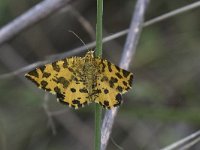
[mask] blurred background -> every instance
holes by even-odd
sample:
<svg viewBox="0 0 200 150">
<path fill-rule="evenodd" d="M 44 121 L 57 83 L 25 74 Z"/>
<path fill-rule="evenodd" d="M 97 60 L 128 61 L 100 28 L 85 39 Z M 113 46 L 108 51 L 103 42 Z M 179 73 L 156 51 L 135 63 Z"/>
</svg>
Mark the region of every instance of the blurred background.
<svg viewBox="0 0 200 150">
<path fill-rule="evenodd" d="M 120 109 L 116 118 L 107 150 L 115 150 L 120 149 L 119 146 L 126 150 L 155 150 L 166 146 L 187 136 L 196 131 L 200 128 L 200 44 L 200 7 L 192 10 L 144 28 L 142 32 L 136 52 L 131 64 L 129 70 L 134 73 L 134 81 L 133 88 L 128 93 L 124 95 L 124 102 Z M 94 146 L 94 103 L 79 110 L 73 110 L 57 102 L 55 95 L 45 95 L 44 91 L 40 90 L 33 84 L 24 78 L 24 73 L 1 79 L 0 80 L 0 150 L 76 150 L 92 150 Z M 28 29 L 20 33 L 11 40 L 0 47 L 0 75 L 11 72 L 36 62 L 48 59 L 50 55 L 66 52 L 83 45 L 78 38 L 68 31 L 72 29 L 86 44 L 95 40 L 96 10 L 96 1 L 92 0 L 77 0 L 72 2 L 70 7 L 66 7 Z M 128 28 L 130 23 L 135 4 L 135 0 L 105 0 L 104 3 L 103 33 L 104 37 Z M 41 1 L 37 0 L 0 0 L 0 27 L 2 27 Z M 181 7 L 191 4 L 195 0 L 187 0 L 175 1 L 161 0 L 159 1 L 151 1 L 147 10 L 145 20 L 149 20 L 153 18 Z M 116 64 L 120 64 L 119 63 L 126 37 L 126 35 L 103 44 L 103 57 Z M 190 149 L 193 150 L 199 150 L 200 142 Z M 86 51 L 76 54 L 82 57 Z"/>
</svg>

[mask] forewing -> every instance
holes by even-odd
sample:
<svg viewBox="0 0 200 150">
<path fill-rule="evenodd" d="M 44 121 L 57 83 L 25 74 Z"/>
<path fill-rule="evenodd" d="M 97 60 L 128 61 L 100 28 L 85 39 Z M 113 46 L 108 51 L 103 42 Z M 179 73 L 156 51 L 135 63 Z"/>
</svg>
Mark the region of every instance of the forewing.
<svg viewBox="0 0 200 150">
<path fill-rule="evenodd" d="M 78 108 L 82 106 L 88 102 L 88 93 L 85 91 L 86 92 L 81 92 L 79 91 L 84 91 L 80 89 L 85 89 L 84 83 L 81 81 L 80 77 L 76 76 L 76 71 L 81 69 L 77 68 L 81 66 L 83 62 L 81 57 L 72 57 L 74 58 L 64 59 L 60 60 L 37 68 L 33 70 L 26 74 L 25 75 L 28 79 L 35 83 L 38 87 L 43 89 L 46 91 L 48 91 L 53 94 L 56 94 L 59 101 L 69 105 L 71 107 Z"/>
<path fill-rule="evenodd" d="M 108 61 L 100 58 L 96 58 L 96 61 L 99 67 L 100 67 L 99 72 L 100 75 L 99 76 L 101 82 L 105 82 L 105 84 L 108 84 L 110 88 L 116 89 L 119 93 L 123 93 L 122 94 L 126 92 L 132 87 L 133 75 L 132 73 L 123 69 L 122 69 Z"/>
</svg>

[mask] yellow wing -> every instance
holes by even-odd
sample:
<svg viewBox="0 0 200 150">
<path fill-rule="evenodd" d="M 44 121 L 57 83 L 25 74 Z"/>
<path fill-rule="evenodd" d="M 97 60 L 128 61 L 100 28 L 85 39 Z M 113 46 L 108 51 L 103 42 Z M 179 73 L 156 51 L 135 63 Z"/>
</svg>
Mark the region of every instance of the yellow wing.
<svg viewBox="0 0 200 150">
<path fill-rule="evenodd" d="M 80 78 L 80 77 L 76 76 L 76 72 L 80 70 L 80 68 L 83 64 L 82 58 L 80 57 L 74 57 L 67 59 L 63 59 L 37 68 L 33 70 L 26 74 L 24 76 L 33 82 L 40 88 L 45 89 L 43 90 L 48 91 L 53 94 L 56 94 L 59 101 L 64 103 L 76 109 L 80 107 L 82 107 L 87 103 L 89 102 L 88 96 L 88 92 L 83 82 Z"/>
<path fill-rule="evenodd" d="M 100 58 L 96 58 L 97 63 L 100 68 L 100 78 L 101 82 L 105 82 L 110 85 L 109 86 L 109 87 L 115 89 L 120 93 L 122 93 L 122 94 L 126 92 L 132 87 L 133 75 L 132 73 L 123 69 L 122 69 L 106 60 Z"/>
<path fill-rule="evenodd" d="M 120 68 L 106 60 L 100 58 L 96 58 L 96 62 L 98 67 L 99 67 L 99 73 L 97 76 L 97 86 L 93 92 L 93 99 L 94 99 L 96 103 L 98 103 L 104 107 L 104 108 L 111 109 L 120 105 L 122 101 L 122 97 L 121 95 L 126 92 L 130 89 L 132 85 L 133 75 L 132 73 Z"/>
</svg>

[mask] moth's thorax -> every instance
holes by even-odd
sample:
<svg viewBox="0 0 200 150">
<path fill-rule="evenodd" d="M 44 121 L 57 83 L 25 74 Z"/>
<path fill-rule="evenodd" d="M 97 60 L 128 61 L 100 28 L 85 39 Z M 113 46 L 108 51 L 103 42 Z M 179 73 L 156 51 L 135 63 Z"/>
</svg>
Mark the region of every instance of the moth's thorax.
<svg viewBox="0 0 200 150">
<path fill-rule="evenodd" d="M 85 78 L 85 83 L 88 90 L 89 94 L 91 94 L 94 86 L 96 86 L 97 74 L 98 70 L 98 66 L 97 64 L 93 53 L 95 52 L 91 51 L 88 51 L 83 60 L 84 62 L 83 69 L 84 77 L 82 78 Z"/>
</svg>

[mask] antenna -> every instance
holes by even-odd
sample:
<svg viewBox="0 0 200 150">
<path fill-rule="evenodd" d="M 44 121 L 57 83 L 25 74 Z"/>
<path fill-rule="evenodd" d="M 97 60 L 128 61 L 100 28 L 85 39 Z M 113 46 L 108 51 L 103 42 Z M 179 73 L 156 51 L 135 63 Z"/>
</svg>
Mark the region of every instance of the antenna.
<svg viewBox="0 0 200 150">
<path fill-rule="evenodd" d="M 67 31 L 75 35 L 82 43 L 87 49 L 89 52 L 89 48 L 88 47 L 84 42 L 74 31 L 70 30 Z"/>
</svg>

